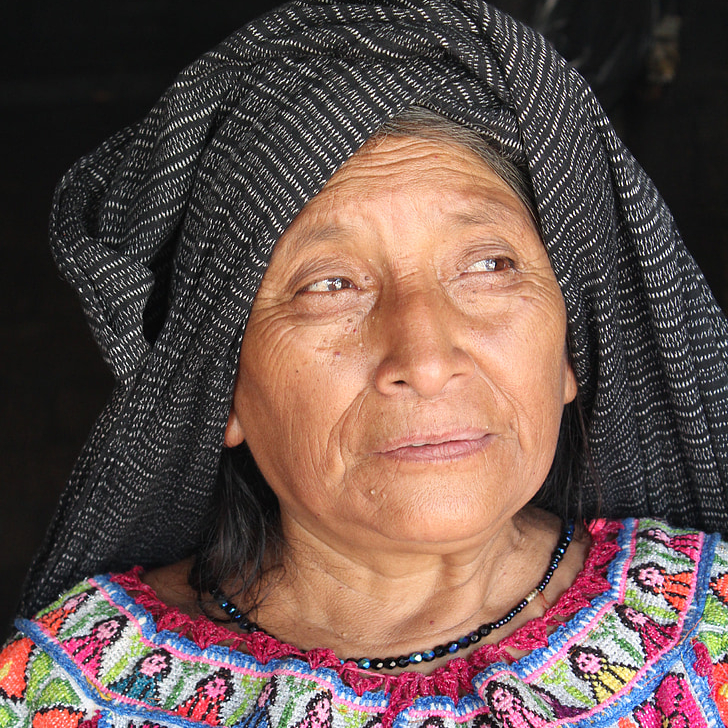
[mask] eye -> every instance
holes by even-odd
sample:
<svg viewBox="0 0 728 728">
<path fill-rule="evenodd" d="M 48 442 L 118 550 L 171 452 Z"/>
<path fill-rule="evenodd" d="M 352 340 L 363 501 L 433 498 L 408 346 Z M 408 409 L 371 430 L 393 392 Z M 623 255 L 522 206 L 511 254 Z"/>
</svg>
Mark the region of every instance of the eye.
<svg viewBox="0 0 728 728">
<path fill-rule="evenodd" d="M 514 261 L 506 257 L 495 257 L 491 258 L 485 258 L 477 261 L 468 266 L 464 272 L 468 273 L 473 272 L 499 272 L 513 269 L 515 266 Z"/>
<path fill-rule="evenodd" d="M 314 282 L 301 289 L 300 293 L 329 293 L 352 289 L 356 289 L 356 286 L 348 279 L 341 277 L 329 277 Z"/>
</svg>

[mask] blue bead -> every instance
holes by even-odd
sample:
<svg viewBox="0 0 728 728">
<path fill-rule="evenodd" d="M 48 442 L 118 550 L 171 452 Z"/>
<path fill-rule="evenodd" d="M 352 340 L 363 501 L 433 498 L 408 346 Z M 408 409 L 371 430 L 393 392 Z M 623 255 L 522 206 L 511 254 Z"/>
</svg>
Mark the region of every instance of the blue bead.
<svg viewBox="0 0 728 728">
<path fill-rule="evenodd" d="M 435 651 L 433 650 L 427 650 L 422 653 L 423 660 L 427 662 L 434 660 L 435 656 Z"/>
<path fill-rule="evenodd" d="M 458 642 L 460 648 L 464 648 L 469 646 L 470 644 L 470 640 L 469 636 L 464 636 L 459 639 Z"/>
<path fill-rule="evenodd" d="M 365 658 L 361 658 L 361 659 L 357 661 L 357 666 L 361 669 L 369 669 L 371 666 L 371 662 L 369 659 Z"/>
<path fill-rule="evenodd" d="M 423 657 L 422 653 L 416 652 L 410 655 L 408 659 L 411 664 L 417 664 L 423 661 Z"/>
<path fill-rule="evenodd" d="M 460 648 L 460 647 L 457 641 L 455 641 L 448 644 L 447 647 L 448 652 L 452 654 L 453 653 L 457 652 Z"/>
</svg>

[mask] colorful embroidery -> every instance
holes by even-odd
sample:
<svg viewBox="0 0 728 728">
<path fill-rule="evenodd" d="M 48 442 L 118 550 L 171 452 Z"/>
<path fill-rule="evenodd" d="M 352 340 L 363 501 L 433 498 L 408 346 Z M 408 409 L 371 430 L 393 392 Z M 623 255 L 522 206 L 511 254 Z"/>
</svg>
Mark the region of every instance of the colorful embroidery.
<svg viewBox="0 0 728 728">
<path fill-rule="evenodd" d="M 110 690 L 153 705 L 157 705 L 159 701 L 158 691 L 160 683 L 170 674 L 172 658 L 167 650 L 161 648 L 152 651 L 138 660 L 131 673 L 122 678 L 118 679 L 109 685 Z"/>
<path fill-rule="evenodd" d="M 714 595 L 721 601 L 723 605 L 728 606 L 728 572 L 715 577 L 710 582 L 710 588 Z"/>
<path fill-rule="evenodd" d="M 231 673 L 228 669 L 222 668 L 211 675 L 200 680 L 195 687 L 194 693 L 181 704 L 176 712 L 197 721 L 203 721 L 211 725 L 219 725 L 219 711 L 233 690 Z"/>
<path fill-rule="evenodd" d="M 525 705 L 522 697 L 514 687 L 505 682 L 493 681 L 486 686 L 485 693 L 486 701 L 492 716 L 496 721 L 495 725 L 501 725 L 507 728 L 541 728 L 550 722 L 547 717 L 540 715 Z"/>
<path fill-rule="evenodd" d="M 694 572 L 684 572 L 673 574 L 669 573 L 666 568 L 654 562 L 647 562 L 635 566 L 629 572 L 638 586 L 644 591 L 649 594 L 662 596 L 669 605 L 678 613 L 684 611 L 686 603 L 689 598 L 694 579 Z"/>
<path fill-rule="evenodd" d="M 271 722 L 269 711 L 275 702 L 277 693 L 277 681 L 273 677 L 265 686 L 261 691 L 256 699 L 255 706 L 252 712 L 235 724 L 234 728 L 270 728 Z"/>
<path fill-rule="evenodd" d="M 123 628 L 127 622 L 127 618 L 121 614 L 98 622 L 94 624 L 90 634 L 82 637 L 74 637 L 62 642 L 64 649 L 70 653 L 78 664 L 86 666 L 93 673 L 98 673 L 103 656 L 109 647 L 121 638 Z"/>
<path fill-rule="evenodd" d="M 660 728 L 665 725 L 674 728 L 707 728 L 707 722 L 692 693 L 690 686 L 684 677 L 674 674 L 669 674 L 664 677 L 656 691 L 654 697 L 637 707 L 634 713 L 639 728 Z"/>
<path fill-rule="evenodd" d="M 638 536 L 646 540 L 650 540 L 663 545 L 672 550 L 683 554 L 692 562 L 697 562 L 699 556 L 701 541 L 701 534 L 697 532 L 682 532 L 669 534 L 662 528 L 658 526 L 652 526 L 639 532 Z"/>
<path fill-rule="evenodd" d="M 41 625 L 48 634 L 54 636 L 58 634 L 68 618 L 75 613 L 78 609 L 96 590 L 92 589 L 71 596 L 65 601 L 58 606 L 42 614 L 37 618 L 37 622 Z"/>
<path fill-rule="evenodd" d="M 2 653 L 2 662 L 0 662 L 0 695 L 13 701 L 17 701 L 24 697 L 27 685 L 26 672 L 33 646 L 32 640 L 26 637 L 18 639 L 8 645 Z"/>
<path fill-rule="evenodd" d="M 722 719 L 728 725 L 728 662 L 719 662 L 713 667 L 712 674 L 713 688 L 712 695 L 716 703 Z"/>
<path fill-rule="evenodd" d="M 69 708 L 44 708 L 35 713 L 32 720 L 32 728 L 78 728 L 83 719 L 84 715 L 81 711 L 74 710 Z"/>
<path fill-rule="evenodd" d="M 625 626 L 639 637 L 641 648 L 645 658 L 651 660 L 658 655 L 665 645 L 670 643 L 675 639 L 678 629 L 678 624 L 664 625 L 660 624 L 644 613 L 626 604 L 622 603 L 615 606 L 615 612 Z"/>
<path fill-rule="evenodd" d="M 263 662 L 228 646 L 241 643 L 224 627 L 190 619 L 161 605 L 149 590 L 128 593 L 121 584 L 135 584 L 133 577 L 99 577 L 81 585 L 32 621 L 18 623 L 24 634 L 7 645 L 0 659 L 0 728 L 108 728 L 179 728 L 190 723 L 248 728 L 387 728 L 396 720 L 396 728 L 536 728 L 587 721 L 592 725 L 625 728 L 702 728 L 721 719 L 728 723 L 728 551 L 698 533 L 670 528 L 654 520 L 628 521 L 615 541 L 620 525 L 600 522 L 590 525 L 598 540 L 584 573 L 544 618 L 529 625 L 508 643 L 532 652 L 514 663 L 503 645 L 490 646 L 479 663 L 453 659 L 438 683 L 414 672 L 398 680 L 349 673 L 351 668 L 332 670 L 328 650 L 312 651 L 302 660 L 282 646 L 275 647 L 275 659 Z M 699 623 L 690 622 L 703 610 Z"/>
<path fill-rule="evenodd" d="M 633 679 L 637 673 L 636 669 L 623 664 L 613 662 L 597 647 L 579 645 L 572 648 L 569 652 L 569 659 L 576 674 L 584 681 L 588 683 L 596 704 L 602 703 L 619 691 Z"/>
<path fill-rule="evenodd" d="M 306 707 L 306 714 L 299 722 L 295 724 L 294 728 L 330 728 L 332 721 L 331 693 L 328 691 L 323 691 L 310 699 Z"/>
</svg>

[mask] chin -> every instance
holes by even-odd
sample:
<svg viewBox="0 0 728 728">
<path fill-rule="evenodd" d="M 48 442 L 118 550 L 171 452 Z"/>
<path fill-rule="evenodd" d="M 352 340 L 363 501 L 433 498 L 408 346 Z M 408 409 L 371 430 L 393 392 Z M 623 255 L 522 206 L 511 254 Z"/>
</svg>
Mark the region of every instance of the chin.
<svg viewBox="0 0 728 728">
<path fill-rule="evenodd" d="M 433 507 L 408 511 L 403 514 L 393 514 L 384 521 L 373 525 L 377 532 L 396 542 L 426 545 L 430 547 L 440 546 L 446 551 L 450 546 L 460 543 L 474 543 L 481 539 L 485 540 L 491 537 L 494 529 L 501 527 L 507 517 L 502 510 L 476 509 L 466 504 L 461 508 L 445 507 L 441 508 Z"/>
</svg>

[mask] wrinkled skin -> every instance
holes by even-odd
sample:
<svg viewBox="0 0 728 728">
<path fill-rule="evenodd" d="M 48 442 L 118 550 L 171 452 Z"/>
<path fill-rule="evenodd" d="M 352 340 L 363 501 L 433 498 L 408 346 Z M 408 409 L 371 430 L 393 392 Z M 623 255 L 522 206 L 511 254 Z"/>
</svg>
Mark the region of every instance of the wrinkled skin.
<svg viewBox="0 0 728 728">
<path fill-rule="evenodd" d="M 541 240 L 528 212 L 510 188 L 470 151 L 455 145 L 407 137 L 372 141 L 346 163 L 302 211 L 277 244 L 256 299 L 245 334 L 225 444 L 232 446 L 246 440 L 261 470 L 280 501 L 285 534 L 364 560 L 409 552 L 447 553 L 473 548 L 504 532 L 544 481 L 553 459 L 563 406 L 576 396 L 576 382 L 567 358 L 565 306 Z"/>
<path fill-rule="evenodd" d="M 240 365 L 225 438 L 229 447 L 245 440 L 280 503 L 284 542 L 281 558 L 271 552 L 251 605 L 234 579 L 220 586 L 268 632 L 303 649 L 327 647 L 341 657 L 400 655 L 454 639 L 505 614 L 542 580 L 562 526 L 557 517 L 526 505 L 544 481 L 553 459 L 563 407 L 577 392 L 567 353 L 564 303 L 533 220 L 515 194 L 477 157 L 460 146 L 413 137 L 372 140 L 331 178 L 323 190 L 304 208 L 278 242 L 253 307 L 240 354 Z M 590 539 L 584 534 L 574 540 L 542 595 L 484 641 L 497 641 L 546 610 L 568 588 L 583 565 Z M 190 564 L 184 562 L 149 573 L 145 578 L 167 602 L 197 616 L 200 602 L 187 580 Z M 428 672 L 449 659 L 445 656 L 411 669 Z"/>
</svg>

